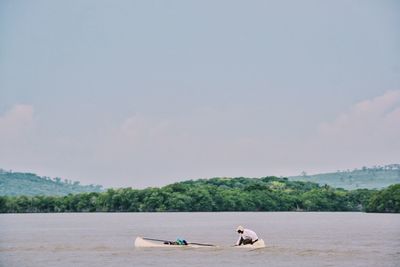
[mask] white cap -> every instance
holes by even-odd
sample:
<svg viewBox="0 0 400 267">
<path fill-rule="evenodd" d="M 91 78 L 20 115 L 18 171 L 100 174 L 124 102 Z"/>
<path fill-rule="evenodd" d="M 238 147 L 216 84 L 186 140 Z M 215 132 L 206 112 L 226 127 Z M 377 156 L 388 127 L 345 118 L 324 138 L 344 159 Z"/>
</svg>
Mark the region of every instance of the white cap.
<svg viewBox="0 0 400 267">
<path fill-rule="evenodd" d="M 238 232 L 239 231 L 243 232 L 244 231 L 244 227 L 242 226 L 238 226 L 236 231 Z"/>
</svg>

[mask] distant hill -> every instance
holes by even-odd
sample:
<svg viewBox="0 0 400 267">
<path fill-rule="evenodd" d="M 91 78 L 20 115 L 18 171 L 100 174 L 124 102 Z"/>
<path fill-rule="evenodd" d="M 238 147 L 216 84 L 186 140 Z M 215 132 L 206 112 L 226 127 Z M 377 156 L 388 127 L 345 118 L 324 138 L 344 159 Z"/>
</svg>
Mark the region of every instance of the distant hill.
<svg viewBox="0 0 400 267">
<path fill-rule="evenodd" d="M 0 169 L 0 196 L 18 196 L 22 195 L 29 196 L 43 195 L 52 196 L 60 196 L 70 194 L 89 192 L 103 192 L 102 186 L 98 185 L 80 185 L 79 181 L 63 180 L 60 178 L 41 177 L 32 173 L 26 173 L 7 171 Z M 322 185 L 326 184 L 335 188 L 341 188 L 349 190 L 365 188 L 366 189 L 381 189 L 393 184 L 400 184 L 400 164 L 393 164 L 384 166 L 376 166 L 369 168 L 365 167 L 358 169 L 319 174 L 309 175 L 304 172 L 298 176 L 287 177 L 291 181 L 298 181 L 313 182 Z"/>
<path fill-rule="evenodd" d="M 60 195 L 66 195 L 70 193 L 97 192 L 103 192 L 102 186 L 98 185 L 82 185 L 77 181 L 63 180 L 59 178 L 40 177 L 32 173 L 26 173 L 6 171 L 0 168 L 0 196 L 15 196 L 24 195 L 28 196 L 41 195 L 53 196 Z"/>
<path fill-rule="evenodd" d="M 365 188 L 370 189 L 378 189 L 386 187 L 393 184 L 400 183 L 400 164 L 392 164 L 390 165 L 369 167 L 363 167 L 360 169 L 342 171 L 338 171 L 333 173 L 328 173 L 309 175 L 303 171 L 302 175 L 289 177 L 289 180 L 305 181 L 314 182 L 322 185 L 326 184 L 336 188 L 353 189 Z"/>
</svg>

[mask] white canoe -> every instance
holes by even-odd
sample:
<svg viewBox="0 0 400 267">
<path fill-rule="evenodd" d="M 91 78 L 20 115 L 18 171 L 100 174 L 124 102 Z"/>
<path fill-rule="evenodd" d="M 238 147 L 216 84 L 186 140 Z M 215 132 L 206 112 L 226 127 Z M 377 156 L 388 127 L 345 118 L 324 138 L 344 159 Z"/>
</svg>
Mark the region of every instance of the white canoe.
<svg viewBox="0 0 400 267">
<path fill-rule="evenodd" d="M 162 242 L 156 241 L 146 240 L 141 237 L 137 237 L 135 240 L 135 247 L 138 248 L 189 248 L 206 248 L 215 247 L 217 246 L 208 245 L 190 244 L 190 243 L 187 245 L 175 245 L 165 244 Z"/>
<path fill-rule="evenodd" d="M 163 242 L 157 241 L 147 240 L 141 237 L 137 237 L 135 240 L 135 247 L 138 248 L 218 248 L 218 246 L 204 244 L 202 245 L 198 243 L 190 243 L 187 245 L 176 245 L 164 244 Z M 252 244 L 243 245 L 239 246 L 235 246 L 234 248 L 247 249 L 253 249 L 264 248 L 266 247 L 265 243 L 263 239 L 259 239 L 256 243 Z"/>
<path fill-rule="evenodd" d="M 252 244 L 243 245 L 239 246 L 235 246 L 235 248 L 242 248 L 253 249 L 264 248 L 266 247 L 265 243 L 263 239 L 259 239 L 258 241 Z"/>
</svg>

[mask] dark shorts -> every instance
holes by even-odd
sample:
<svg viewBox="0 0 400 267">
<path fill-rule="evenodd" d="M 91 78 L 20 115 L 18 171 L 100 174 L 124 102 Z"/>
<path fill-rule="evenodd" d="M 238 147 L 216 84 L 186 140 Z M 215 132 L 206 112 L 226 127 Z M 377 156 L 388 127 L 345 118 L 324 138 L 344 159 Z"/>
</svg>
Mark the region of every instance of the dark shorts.
<svg viewBox="0 0 400 267">
<path fill-rule="evenodd" d="M 258 241 L 258 239 L 253 241 L 252 239 L 244 239 L 242 237 L 239 243 L 239 245 L 243 245 L 252 244 Z"/>
</svg>

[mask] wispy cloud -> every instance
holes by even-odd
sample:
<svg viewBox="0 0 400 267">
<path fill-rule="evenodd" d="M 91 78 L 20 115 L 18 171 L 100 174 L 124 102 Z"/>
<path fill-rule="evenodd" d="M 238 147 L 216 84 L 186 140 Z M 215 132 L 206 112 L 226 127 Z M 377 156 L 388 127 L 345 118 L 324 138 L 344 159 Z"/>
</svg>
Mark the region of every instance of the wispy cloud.
<svg viewBox="0 0 400 267">
<path fill-rule="evenodd" d="M 350 167 L 359 167 L 365 165 L 370 165 L 392 163 L 395 158 L 400 159 L 400 90 L 394 91 L 389 91 L 382 95 L 371 99 L 359 102 L 355 104 L 332 121 L 320 124 L 317 130 L 317 134 L 307 143 L 311 156 L 307 161 L 315 165 L 314 170 L 325 166 L 335 166 L 339 169 Z"/>
<path fill-rule="evenodd" d="M 399 136 L 400 132 L 400 91 L 390 91 L 381 96 L 355 104 L 350 110 L 342 114 L 332 122 L 327 122 L 320 125 L 319 130 L 319 135 L 329 138 L 339 138 L 344 141 L 356 142 L 368 140 L 376 142 L 386 142 L 388 137 Z"/>
<path fill-rule="evenodd" d="M 13 168 L 26 169 L 44 169 L 43 174 L 50 175 L 63 175 L 68 178 L 74 177 L 89 178 L 107 186 L 112 185 L 144 186 L 165 184 L 177 180 L 192 178 L 220 176 L 247 176 L 258 177 L 266 175 L 295 175 L 304 170 L 310 173 L 389 163 L 393 163 L 393 159 L 400 158 L 400 91 L 390 91 L 380 96 L 356 103 L 340 114 L 334 119 L 315 126 L 314 135 L 290 137 L 271 135 L 266 131 L 260 131 L 241 121 L 246 117 L 239 112 L 227 112 L 216 109 L 206 109 L 193 112 L 189 117 L 171 116 L 159 116 L 142 113 L 137 113 L 96 132 L 88 132 L 86 136 L 76 136 L 66 133 L 55 136 L 53 132 L 39 131 L 44 125 L 35 126 L 34 109 L 28 105 L 17 105 L 0 116 L 0 144 L 4 144 L 0 153 L 0 161 Z"/>
<path fill-rule="evenodd" d="M 4 114 L 0 116 L 0 138 L 4 140 L 4 141 L 9 139 L 18 137 L 33 126 L 34 120 L 34 108 L 30 105 L 26 105 L 18 104 L 13 107 Z"/>
<path fill-rule="evenodd" d="M 229 176 L 241 175 L 248 176 L 279 175 L 298 175 L 302 169 L 311 172 L 330 171 L 392 162 L 400 150 L 400 91 L 390 91 L 381 96 L 356 103 L 333 120 L 316 125 L 314 134 L 303 139 L 297 138 L 289 138 L 258 134 L 250 135 L 236 133 L 234 129 L 239 123 L 236 115 L 213 110 L 203 110 L 191 116 L 192 121 L 181 121 L 177 118 L 166 120 L 141 114 L 128 117 L 109 133 L 105 134 L 96 156 L 104 167 L 113 164 L 107 168 L 115 168 L 115 161 L 127 176 L 147 178 L 142 184 L 150 184 L 158 177 L 169 179 L 207 177 L 224 175 Z M 229 126 L 233 131 L 226 131 Z"/>
</svg>

